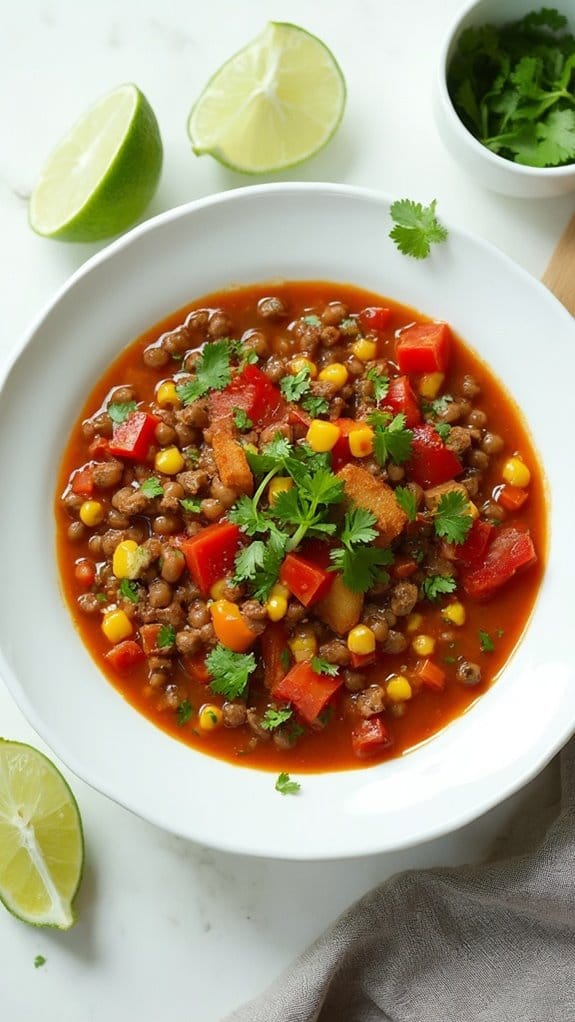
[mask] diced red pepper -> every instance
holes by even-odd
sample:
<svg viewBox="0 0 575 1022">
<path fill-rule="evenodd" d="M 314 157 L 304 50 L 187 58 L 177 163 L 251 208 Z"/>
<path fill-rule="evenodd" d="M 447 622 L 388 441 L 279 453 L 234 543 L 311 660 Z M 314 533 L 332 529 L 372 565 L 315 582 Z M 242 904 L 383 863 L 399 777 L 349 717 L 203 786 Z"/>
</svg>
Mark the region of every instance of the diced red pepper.
<svg viewBox="0 0 575 1022">
<path fill-rule="evenodd" d="M 137 411 L 130 414 L 124 422 L 114 424 L 114 430 L 112 439 L 108 445 L 108 449 L 112 454 L 133 460 L 142 461 L 146 459 L 150 447 L 154 439 L 155 430 L 160 420 L 156 417 L 144 411 Z"/>
<path fill-rule="evenodd" d="M 303 439 L 308 431 L 311 422 L 311 418 L 305 411 L 295 404 L 288 405 L 288 423 L 294 427 L 294 439 Z"/>
<path fill-rule="evenodd" d="M 485 555 L 495 529 L 493 524 L 477 518 L 473 523 L 464 542 L 460 544 L 443 544 L 442 553 L 447 559 L 458 561 L 466 567 L 471 567 L 482 562 Z"/>
<path fill-rule="evenodd" d="M 376 659 L 376 653 L 375 650 L 370 653 L 362 654 L 351 652 L 351 667 L 356 670 L 360 670 L 368 667 L 374 664 Z"/>
<path fill-rule="evenodd" d="M 272 690 L 286 676 L 290 659 L 285 629 L 281 622 L 268 624 L 260 639 L 262 659 L 264 671 L 264 683 L 267 689 Z"/>
<path fill-rule="evenodd" d="M 358 317 L 359 323 L 362 329 L 365 333 L 376 332 L 383 332 L 387 327 L 392 315 L 390 308 L 380 307 L 367 307 L 361 311 Z"/>
<path fill-rule="evenodd" d="M 133 640 L 128 639 L 119 643 L 111 649 L 105 654 L 105 658 L 110 665 L 116 670 L 121 673 L 126 673 L 139 663 L 145 659 L 145 655 L 139 644 Z"/>
<path fill-rule="evenodd" d="M 248 365 L 238 374 L 224 390 L 212 392 L 209 399 L 210 421 L 219 423 L 233 418 L 234 409 L 238 408 L 244 411 L 255 425 L 268 425 L 280 416 L 286 409 L 286 405 L 279 390 L 257 366 Z"/>
<path fill-rule="evenodd" d="M 412 441 L 411 456 L 406 466 L 409 477 L 425 489 L 451 480 L 462 472 L 462 467 L 461 463 L 453 451 L 449 450 L 439 435 L 431 424 L 426 423 L 414 428 Z"/>
<path fill-rule="evenodd" d="M 353 430 L 358 428 L 358 424 L 355 420 L 346 418 L 340 418 L 335 421 L 335 425 L 340 429 L 340 436 L 331 451 L 332 470 L 336 472 L 342 467 L 352 460 L 352 456 L 349 445 L 349 435 Z"/>
<path fill-rule="evenodd" d="M 334 578 L 334 573 L 328 571 L 320 565 L 297 554 L 290 553 L 286 557 L 281 567 L 279 576 L 280 580 L 289 590 L 304 606 L 309 607 L 326 596 L 331 588 Z"/>
<path fill-rule="evenodd" d="M 419 323 L 408 327 L 402 330 L 396 348 L 396 357 L 401 373 L 418 373 L 445 372 L 448 364 L 451 344 L 451 332 L 449 326 L 445 323 Z"/>
<path fill-rule="evenodd" d="M 323 675 L 314 671 L 308 661 L 303 661 L 294 665 L 285 677 L 272 689 L 273 697 L 291 702 L 305 721 L 309 723 L 315 721 L 326 705 L 342 684 L 342 678 Z"/>
<path fill-rule="evenodd" d="M 196 654 L 185 656 L 182 659 L 184 668 L 191 677 L 199 683 L 207 685 L 210 681 L 212 677 L 206 665 L 206 652 L 200 652 Z"/>
<path fill-rule="evenodd" d="M 148 656 L 158 652 L 158 638 L 163 625 L 157 623 L 144 624 L 140 628 L 140 636 L 144 653 Z"/>
<path fill-rule="evenodd" d="M 415 673 L 421 680 L 424 685 L 436 691 L 442 691 L 445 686 L 446 675 L 445 671 L 428 658 L 416 664 Z"/>
<path fill-rule="evenodd" d="M 391 745 L 391 740 L 384 722 L 381 716 L 374 716 L 367 719 L 361 720 L 352 730 L 351 734 L 352 748 L 355 755 L 361 759 L 373 757 L 378 755 Z"/>
<path fill-rule="evenodd" d="M 406 426 L 410 428 L 421 423 L 421 414 L 418 401 L 409 380 L 405 375 L 391 379 L 387 395 L 381 402 L 384 408 L 388 409 L 395 415 L 402 413 L 405 417 Z"/>
<path fill-rule="evenodd" d="M 482 562 L 462 572 L 462 583 L 467 594 L 477 599 L 487 599 L 498 589 L 512 578 L 518 571 L 528 568 L 537 561 L 537 556 L 529 530 L 521 531 L 513 526 L 498 530 L 488 549 Z"/>
<path fill-rule="evenodd" d="M 106 456 L 109 452 L 109 440 L 105 437 L 98 435 L 97 434 L 91 442 L 88 448 L 89 453 L 92 458 L 100 459 Z"/>
<path fill-rule="evenodd" d="M 90 465 L 86 465 L 75 472 L 72 477 L 71 486 L 73 493 L 82 496 L 89 497 L 93 495 L 94 491 L 94 482 L 92 473 L 92 469 Z"/>
<path fill-rule="evenodd" d="M 508 484 L 504 484 L 497 488 L 494 496 L 496 501 L 506 510 L 510 512 L 518 511 L 528 499 L 528 493 L 525 489 Z"/>
<path fill-rule="evenodd" d="M 417 562 L 409 558 L 403 557 L 405 558 L 397 557 L 391 569 L 391 573 L 393 577 L 400 580 L 409 578 L 410 577 L 417 572 L 418 568 Z"/>
<path fill-rule="evenodd" d="M 208 526 L 194 536 L 181 540 L 178 545 L 185 557 L 187 568 L 204 596 L 208 596 L 214 583 L 226 576 L 234 566 L 235 558 L 241 544 L 241 532 L 238 526 L 230 522 L 223 522 Z"/>
</svg>

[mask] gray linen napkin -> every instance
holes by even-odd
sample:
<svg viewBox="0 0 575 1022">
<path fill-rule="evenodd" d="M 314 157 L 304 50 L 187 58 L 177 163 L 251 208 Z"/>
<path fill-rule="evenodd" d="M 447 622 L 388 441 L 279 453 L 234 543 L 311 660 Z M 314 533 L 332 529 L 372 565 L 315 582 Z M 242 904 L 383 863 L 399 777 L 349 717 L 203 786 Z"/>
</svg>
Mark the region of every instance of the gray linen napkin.
<svg viewBox="0 0 575 1022">
<path fill-rule="evenodd" d="M 507 840 L 498 846 L 496 857 L 481 865 L 407 872 L 392 878 L 347 910 L 261 997 L 228 1016 L 227 1022 L 575 1022 L 575 738 L 561 754 L 561 792 L 557 804 L 516 821 Z"/>
</svg>

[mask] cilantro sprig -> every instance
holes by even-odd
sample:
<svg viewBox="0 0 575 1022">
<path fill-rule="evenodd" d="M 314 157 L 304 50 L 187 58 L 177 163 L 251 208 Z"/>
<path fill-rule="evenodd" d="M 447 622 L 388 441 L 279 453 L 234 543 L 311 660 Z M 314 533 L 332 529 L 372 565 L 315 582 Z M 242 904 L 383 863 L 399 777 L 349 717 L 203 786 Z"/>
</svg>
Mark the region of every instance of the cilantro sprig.
<svg viewBox="0 0 575 1022">
<path fill-rule="evenodd" d="M 234 700 L 242 696 L 246 691 L 250 676 L 256 668 L 256 661 L 253 653 L 246 654 L 236 653 L 219 644 L 210 653 L 206 658 L 206 666 L 212 678 L 210 685 L 213 693 L 223 695 L 226 699 Z"/>
<path fill-rule="evenodd" d="M 142 493 L 145 496 L 150 499 L 164 496 L 164 490 L 158 478 L 156 477 L 149 477 L 142 482 L 140 489 Z"/>
<path fill-rule="evenodd" d="M 464 542 L 473 523 L 473 519 L 469 511 L 469 501 L 460 490 L 452 490 L 443 494 L 434 513 L 434 526 L 436 534 L 450 543 L 459 544 Z"/>
<path fill-rule="evenodd" d="M 310 390 L 311 382 L 311 376 L 309 367 L 305 366 L 294 375 L 286 375 L 280 381 L 280 388 L 282 395 L 287 401 L 294 402 L 298 402 Z"/>
<path fill-rule="evenodd" d="M 366 371 L 365 378 L 372 384 L 373 397 L 376 403 L 380 403 L 387 395 L 390 383 L 389 377 L 376 367 L 374 365 Z"/>
<path fill-rule="evenodd" d="M 415 521 L 417 514 L 417 502 L 415 494 L 408 486 L 396 486 L 394 490 L 395 499 L 400 507 L 404 512 L 410 522 Z"/>
<path fill-rule="evenodd" d="M 231 374 L 230 361 L 234 351 L 234 345 L 228 338 L 217 341 L 207 343 L 202 350 L 200 357 L 195 367 L 195 378 L 176 386 L 176 392 L 181 402 L 185 405 L 189 405 L 210 391 L 224 389 L 231 382 Z"/>
<path fill-rule="evenodd" d="M 458 585 L 453 577 L 437 574 L 425 578 L 422 584 L 423 596 L 431 602 L 435 602 L 439 596 L 453 592 Z"/>
<path fill-rule="evenodd" d="M 334 677 L 338 674 L 338 666 L 318 656 L 314 656 L 311 660 L 311 667 L 316 673 Z"/>
<path fill-rule="evenodd" d="M 275 790 L 283 795 L 296 794 L 300 791 L 301 787 L 300 783 L 292 780 L 287 772 L 282 771 L 278 776 L 275 783 Z"/>
<path fill-rule="evenodd" d="M 346 513 L 340 539 L 342 546 L 331 551 L 332 569 L 341 571 L 344 583 L 353 592 L 364 593 L 378 583 L 389 581 L 389 576 L 385 569 L 393 563 L 393 556 L 390 549 L 370 545 L 378 535 L 375 525 L 377 520 L 373 513 L 363 508 L 355 507 Z"/>
<path fill-rule="evenodd" d="M 273 731 L 288 721 L 292 716 L 293 712 L 291 708 L 283 708 L 277 709 L 270 707 L 265 712 L 261 721 L 261 726 L 264 730 Z"/>
<path fill-rule="evenodd" d="M 374 411 L 369 417 L 368 422 L 374 429 L 374 454 L 377 461 L 383 468 L 389 459 L 396 464 L 401 464 L 410 459 L 413 432 L 405 427 L 405 414 L 399 413 L 393 417 L 387 412 Z"/>
<path fill-rule="evenodd" d="M 108 405 L 107 410 L 108 414 L 114 423 L 119 424 L 127 420 L 128 417 L 136 410 L 137 406 L 135 401 L 132 400 L 127 402 L 113 402 Z"/>
<path fill-rule="evenodd" d="M 391 217 L 395 224 L 390 233 L 390 237 L 402 253 L 417 259 L 425 259 L 430 253 L 432 244 L 444 242 L 448 235 L 446 228 L 438 221 L 436 214 L 436 202 L 435 198 L 428 207 L 409 199 L 404 199 L 393 202 L 390 209 Z"/>
</svg>

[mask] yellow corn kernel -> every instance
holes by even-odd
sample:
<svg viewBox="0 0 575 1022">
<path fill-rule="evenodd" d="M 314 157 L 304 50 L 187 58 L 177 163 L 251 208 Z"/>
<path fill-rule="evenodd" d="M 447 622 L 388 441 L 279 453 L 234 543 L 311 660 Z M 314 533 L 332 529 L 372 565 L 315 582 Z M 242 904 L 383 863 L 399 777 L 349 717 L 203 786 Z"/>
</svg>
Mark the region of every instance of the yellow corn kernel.
<svg viewBox="0 0 575 1022">
<path fill-rule="evenodd" d="M 289 477 L 277 476 L 270 481 L 267 493 L 270 506 L 274 504 L 280 493 L 286 492 L 292 488 L 294 484 L 292 479 Z"/>
<path fill-rule="evenodd" d="M 318 648 L 317 638 L 313 629 L 309 626 L 302 626 L 295 635 L 288 643 L 295 661 L 298 662 L 309 660 L 317 654 Z"/>
<path fill-rule="evenodd" d="M 318 377 L 319 381 L 329 383 L 338 390 L 342 389 L 348 381 L 349 375 L 348 371 L 345 365 L 341 363 L 333 363 L 328 365 L 320 371 Z"/>
<path fill-rule="evenodd" d="M 468 501 L 466 508 L 466 513 L 474 520 L 479 517 L 479 511 L 476 505 L 472 501 Z"/>
<path fill-rule="evenodd" d="M 371 653 L 375 650 L 376 644 L 375 634 L 367 625 L 358 625 L 349 631 L 347 638 L 347 644 L 349 651 L 356 654 L 365 655 Z"/>
<path fill-rule="evenodd" d="M 156 470 L 164 474 L 170 475 L 174 475 L 181 471 L 185 466 L 185 461 L 180 451 L 177 447 L 173 446 L 158 451 L 155 456 L 154 463 Z"/>
<path fill-rule="evenodd" d="M 250 453 L 251 454 L 258 455 L 258 448 L 252 443 L 248 442 L 243 444 L 243 449 L 246 454 Z"/>
<path fill-rule="evenodd" d="M 351 430 L 348 436 L 349 448 L 352 455 L 359 458 L 369 456 L 373 451 L 374 432 L 368 425 L 357 429 Z"/>
<path fill-rule="evenodd" d="M 134 559 L 133 555 L 138 548 L 138 544 L 133 540 L 124 540 L 117 545 L 113 554 L 112 567 L 114 575 L 118 578 L 130 578 L 132 574 L 133 563 Z"/>
<path fill-rule="evenodd" d="M 352 352 L 361 362 L 367 362 L 376 358 L 377 354 L 377 342 L 366 338 L 359 338 L 352 346 Z"/>
<path fill-rule="evenodd" d="M 156 403 L 162 407 L 179 406 L 181 402 L 178 397 L 175 383 L 172 380 L 161 383 L 156 392 Z"/>
<path fill-rule="evenodd" d="M 418 612 L 414 612 L 409 615 L 407 619 L 406 626 L 406 631 L 410 633 L 417 632 L 423 622 L 423 618 L 422 614 Z"/>
<path fill-rule="evenodd" d="M 419 394 L 424 398 L 430 400 L 436 398 L 443 384 L 445 377 L 443 373 L 439 372 L 433 372 L 421 376 L 418 387 Z"/>
<path fill-rule="evenodd" d="M 223 717 L 222 710 L 216 704 L 204 704 L 200 709 L 198 715 L 198 724 L 201 730 L 206 731 L 212 731 L 219 727 L 223 721 Z"/>
<path fill-rule="evenodd" d="M 531 474 L 529 469 L 519 457 L 512 457 L 505 462 L 502 472 L 503 479 L 509 484 L 520 488 L 524 488 L 528 486 L 531 478 Z"/>
<path fill-rule="evenodd" d="M 316 379 L 318 372 L 316 364 L 304 356 L 296 356 L 291 362 L 289 368 L 289 372 L 294 375 L 304 369 L 308 369 L 311 378 Z"/>
<path fill-rule="evenodd" d="M 392 703 L 402 703 L 412 698 L 412 688 L 407 678 L 402 675 L 397 675 L 388 682 L 386 686 L 386 694 Z"/>
<path fill-rule="evenodd" d="M 92 500 L 88 500 L 82 503 L 79 512 L 79 517 L 85 526 L 92 527 L 96 526 L 102 522 L 105 515 L 105 511 L 103 506 L 100 502 Z"/>
<path fill-rule="evenodd" d="M 212 586 L 210 590 L 210 597 L 214 600 L 226 599 L 226 590 L 228 583 L 228 579 L 222 578 L 215 582 Z"/>
<path fill-rule="evenodd" d="M 277 581 L 271 589 L 270 596 L 275 597 L 284 597 L 286 600 L 289 599 L 290 593 L 289 589 L 286 586 Z"/>
<path fill-rule="evenodd" d="M 288 602 L 285 596 L 279 595 L 270 595 L 265 605 L 269 619 L 273 622 L 280 621 L 286 614 L 288 606 Z"/>
<path fill-rule="evenodd" d="M 441 615 L 443 619 L 458 627 L 464 625 L 466 618 L 466 613 L 464 605 L 460 602 L 456 601 L 444 607 L 441 612 Z"/>
<path fill-rule="evenodd" d="M 106 637 L 111 643 L 115 644 L 125 639 L 132 634 L 133 628 L 130 620 L 126 613 L 120 609 L 116 609 L 106 612 L 103 616 L 101 626 Z"/>
<path fill-rule="evenodd" d="M 412 641 L 412 648 L 417 655 L 426 657 L 433 654 L 435 647 L 435 639 L 431 636 L 423 634 L 418 634 Z"/>
<path fill-rule="evenodd" d="M 340 428 L 331 422 L 315 419 L 310 424 L 306 437 L 307 442 L 315 453 L 324 453 L 332 450 L 341 435 Z"/>
</svg>

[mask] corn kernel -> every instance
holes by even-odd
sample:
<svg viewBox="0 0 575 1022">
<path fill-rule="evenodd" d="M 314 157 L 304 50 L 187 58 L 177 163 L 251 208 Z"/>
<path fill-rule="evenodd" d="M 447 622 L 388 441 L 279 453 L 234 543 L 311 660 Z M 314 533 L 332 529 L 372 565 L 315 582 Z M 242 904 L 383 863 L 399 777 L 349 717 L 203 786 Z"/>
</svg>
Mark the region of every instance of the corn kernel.
<svg viewBox="0 0 575 1022">
<path fill-rule="evenodd" d="M 388 682 L 386 686 L 386 694 L 392 703 L 402 703 L 412 698 L 412 688 L 407 678 L 402 675 L 397 675 Z"/>
<path fill-rule="evenodd" d="M 314 452 L 319 453 L 324 453 L 332 450 L 341 435 L 339 427 L 332 423 L 321 420 L 313 419 L 310 425 L 306 437 L 307 442 Z"/>
<path fill-rule="evenodd" d="M 117 545 L 113 553 L 112 566 L 113 572 L 116 578 L 129 578 L 133 576 L 134 558 L 134 554 L 138 548 L 138 544 L 133 540 L 124 540 Z"/>
<path fill-rule="evenodd" d="M 295 661 L 299 662 L 312 659 L 317 653 L 318 647 L 317 638 L 312 628 L 304 625 L 288 643 Z"/>
<path fill-rule="evenodd" d="M 274 503 L 281 492 L 286 492 L 292 488 L 294 484 L 292 479 L 289 477 L 277 476 L 270 481 L 268 488 L 268 501 L 271 507 Z"/>
<path fill-rule="evenodd" d="M 521 488 L 527 487 L 530 483 L 531 475 L 529 468 L 525 464 L 519 457 L 512 457 L 506 461 L 503 467 L 502 474 L 504 480 L 511 485 Z"/>
<path fill-rule="evenodd" d="M 429 656 L 434 653 L 435 645 L 435 639 L 431 636 L 423 634 L 418 634 L 412 641 L 412 647 L 415 653 L 420 656 Z"/>
<path fill-rule="evenodd" d="M 88 500 L 82 503 L 79 512 L 79 517 L 85 526 L 92 527 L 96 526 L 103 521 L 105 513 L 103 505 L 100 502 L 92 500 Z"/>
<path fill-rule="evenodd" d="M 297 356 L 290 362 L 289 371 L 291 374 L 295 375 L 304 369 L 308 369 L 310 378 L 315 379 L 317 376 L 318 372 L 316 364 L 304 356 Z"/>
<path fill-rule="evenodd" d="M 320 370 L 318 377 L 319 381 L 329 383 L 338 390 L 342 389 L 348 381 L 349 375 L 347 368 L 341 363 L 333 363 Z"/>
<path fill-rule="evenodd" d="M 479 511 L 476 505 L 472 501 L 468 501 L 466 508 L 466 513 L 474 520 L 479 517 Z"/>
<path fill-rule="evenodd" d="M 458 627 L 464 625 L 466 618 L 466 613 L 464 605 L 460 602 L 456 601 L 444 607 L 441 612 L 441 615 L 443 619 Z"/>
<path fill-rule="evenodd" d="M 185 466 L 185 461 L 180 451 L 177 447 L 173 446 L 158 451 L 155 456 L 154 463 L 156 470 L 164 474 L 170 475 L 174 475 L 181 471 Z"/>
<path fill-rule="evenodd" d="M 126 613 L 120 609 L 115 609 L 109 611 L 103 615 L 101 626 L 105 636 L 111 643 L 115 644 L 125 639 L 132 634 L 133 628 L 130 620 Z"/>
<path fill-rule="evenodd" d="M 219 727 L 223 721 L 223 717 L 222 710 L 216 704 L 204 704 L 200 709 L 198 715 L 198 724 L 201 730 L 206 731 L 212 731 Z"/>
<path fill-rule="evenodd" d="M 369 426 L 351 430 L 348 437 L 349 448 L 352 455 L 359 458 L 369 456 L 373 451 L 374 432 Z"/>
<path fill-rule="evenodd" d="M 363 362 L 371 361 L 377 357 L 377 342 L 366 338 L 359 338 L 352 346 L 352 351 L 356 358 Z"/>
<path fill-rule="evenodd" d="M 270 596 L 283 597 L 287 600 L 290 595 L 290 591 L 286 586 L 277 581 L 271 589 Z"/>
<path fill-rule="evenodd" d="M 258 455 L 258 448 L 252 442 L 248 442 L 243 444 L 243 449 L 246 454 L 251 453 L 249 454 Z"/>
<path fill-rule="evenodd" d="M 443 373 L 439 372 L 433 372 L 421 376 L 418 387 L 419 394 L 424 398 L 430 400 L 436 398 L 443 384 L 445 377 Z"/>
<path fill-rule="evenodd" d="M 273 622 L 280 621 L 286 614 L 288 606 L 288 601 L 284 596 L 278 595 L 270 595 L 265 605 L 269 619 Z"/>
<path fill-rule="evenodd" d="M 228 579 L 224 578 L 221 578 L 212 585 L 210 591 L 210 597 L 214 600 L 226 599 L 226 590 L 228 583 Z"/>
<path fill-rule="evenodd" d="M 370 628 L 365 625 L 358 625 L 349 631 L 347 638 L 347 645 L 350 652 L 362 655 L 370 654 L 375 650 L 376 644 L 375 634 Z"/>
<path fill-rule="evenodd" d="M 410 633 L 417 632 L 423 622 L 423 618 L 422 614 L 418 612 L 414 612 L 409 615 L 407 619 L 406 626 L 406 631 Z"/>
<path fill-rule="evenodd" d="M 172 380 L 161 383 L 156 392 L 156 403 L 162 407 L 175 407 L 180 405 L 180 401 L 178 397 L 175 383 Z"/>
</svg>

